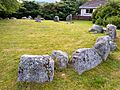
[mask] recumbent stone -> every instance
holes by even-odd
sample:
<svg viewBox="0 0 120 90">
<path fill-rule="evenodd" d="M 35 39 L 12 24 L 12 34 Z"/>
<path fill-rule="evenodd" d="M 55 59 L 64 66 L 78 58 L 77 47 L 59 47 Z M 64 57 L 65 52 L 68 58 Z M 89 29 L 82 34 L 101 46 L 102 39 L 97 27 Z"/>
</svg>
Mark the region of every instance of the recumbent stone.
<svg viewBox="0 0 120 90">
<path fill-rule="evenodd" d="M 115 44 L 110 36 L 106 35 L 107 36 L 102 36 L 97 39 L 96 42 L 103 41 L 109 45 L 110 45 L 110 51 L 114 51 L 117 47 L 117 45 Z"/>
<path fill-rule="evenodd" d="M 88 31 L 90 32 L 99 33 L 103 33 L 104 31 L 103 27 L 102 27 L 98 25 L 94 24 L 90 30 Z"/>
<path fill-rule="evenodd" d="M 104 41 L 100 41 L 96 43 L 95 44 L 93 47 L 101 57 L 105 62 L 107 58 L 110 53 L 110 45 Z"/>
<path fill-rule="evenodd" d="M 55 16 L 54 19 L 55 22 L 59 22 L 59 16 Z"/>
</svg>

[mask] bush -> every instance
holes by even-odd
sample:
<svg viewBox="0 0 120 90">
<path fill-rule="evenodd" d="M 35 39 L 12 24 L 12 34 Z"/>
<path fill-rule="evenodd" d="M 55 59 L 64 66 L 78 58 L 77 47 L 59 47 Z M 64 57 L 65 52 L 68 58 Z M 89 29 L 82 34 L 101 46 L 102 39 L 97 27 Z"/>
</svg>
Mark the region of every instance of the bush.
<svg viewBox="0 0 120 90">
<path fill-rule="evenodd" d="M 107 19 L 104 24 L 104 26 L 108 24 L 112 24 L 116 25 L 119 30 L 120 28 L 120 17 L 116 16 L 114 16 L 107 18 Z"/>
<path fill-rule="evenodd" d="M 119 23 L 118 25 L 120 18 L 119 20 L 120 14 L 120 2 L 110 2 L 112 1 L 108 2 L 107 4 L 100 7 L 96 9 L 92 16 L 92 22 L 96 24 L 105 26 L 107 26 L 105 25 L 109 23 L 114 24 L 119 28 Z"/>
</svg>

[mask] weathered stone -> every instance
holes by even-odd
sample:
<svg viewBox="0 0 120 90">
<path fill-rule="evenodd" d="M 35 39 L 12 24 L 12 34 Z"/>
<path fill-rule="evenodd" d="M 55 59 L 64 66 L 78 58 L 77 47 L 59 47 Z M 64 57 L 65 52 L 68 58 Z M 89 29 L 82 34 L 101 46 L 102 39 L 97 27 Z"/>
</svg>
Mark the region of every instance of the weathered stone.
<svg viewBox="0 0 120 90">
<path fill-rule="evenodd" d="M 36 19 L 35 22 L 41 22 L 41 19 Z"/>
<path fill-rule="evenodd" d="M 117 48 L 116 42 L 115 44 L 113 41 L 108 42 L 110 43 L 110 50 L 113 51 Z"/>
<path fill-rule="evenodd" d="M 46 20 L 44 18 L 40 18 L 42 20 Z"/>
<path fill-rule="evenodd" d="M 110 53 L 110 47 L 109 43 L 103 40 L 101 41 L 100 41 L 96 43 L 95 44 L 93 47 L 101 57 L 105 62 L 107 58 Z"/>
<path fill-rule="evenodd" d="M 22 17 L 22 19 L 27 19 L 27 17 Z"/>
<path fill-rule="evenodd" d="M 67 16 L 66 19 L 67 22 L 72 22 L 72 14 L 71 14 Z"/>
<path fill-rule="evenodd" d="M 18 81 L 29 82 L 35 82 L 39 83 L 48 82 L 53 80 L 54 72 L 54 62 L 52 58 L 50 56 L 46 55 L 41 55 L 43 56 L 39 55 L 23 55 L 22 57 L 21 55 L 21 60 L 19 65 L 18 80 Z"/>
<path fill-rule="evenodd" d="M 107 26 L 107 32 L 106 30 L 107 35 L 108 35 L 112 38 L 113 42 L 116 37 L 116 31 L 117 27 L 115 25 L 109 24 Z"/>
<path fill-rule="evenodd" d="M 55 22 L 59 22 L 59 16 L 55 16 L 54 19 Z"/>
<path fill-rule="evenodd" d="M 32 16 L 28 16 L 28 19 L 31 20 L 33 19 Z"/>
<path fill-rule="evenodd" d="M 89 31 L 90 32 L 99 33 L 103 33 L 104 31 L 103 27 L 102 27 L 98 25 L 95 25 L 95 23 Z"/>
<path fill-rule="evenodd" d="M 103 41 L 108 44 L 110 43 L 111 40 L 112 42 L 112 38 L 110 36 L 106 35 L 107 36 L 102 36 L 98 38 L 97 38 L 96 42 Z"/>
<path fill-rule="evenodd" d="M 36 19 L 35 17 L 35 22 L 41 22 L 41 16 L 39 14 Z"/>
<path fill-rule="evenodd" d="M 111 37 L 107 35 L 108 36 L 102 36 L 97 39 L 96 42 L 103 41 L 107 44 L 110 45 L 110 51 L 114 51 L 117 47 L 117 45 L 113 42 Z"/>
<path fill-rule="evenodd" d="M 91 48 L 84 48 L 80 49 L 76 50 L 77 51 L 73 53 L 72 58 L 72 65 L 76 71 L 80 74 L 82 74 L 82 73 L 95 67 L 99 64 L 100 64 L 102 60 L 101 56 L 97 53 L 95 49 Z"/>
<path fill-rule="evenodd" d="M 54 50 L 51 55 L 51 58 L 52 56 L 53 60 L 57 60 L 57 64 L 59 68 L 65 68 L 67 66 L 69 58 L 68 59 L 68 54 L 65 52 L 63 52 L 59 50 Z"/>
</svg>

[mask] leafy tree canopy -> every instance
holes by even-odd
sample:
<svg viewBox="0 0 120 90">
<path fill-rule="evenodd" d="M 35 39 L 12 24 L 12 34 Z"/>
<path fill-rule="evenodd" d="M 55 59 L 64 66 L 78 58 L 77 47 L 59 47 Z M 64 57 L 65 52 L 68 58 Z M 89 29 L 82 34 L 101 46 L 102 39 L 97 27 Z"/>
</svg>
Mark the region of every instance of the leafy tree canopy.
<svg viewBox="0 0 120 90">
<path fill-rule="evenodd" d="M 0 11 L 8 13 L 10 13 L 14 12 L 18 9 L 20 4 L 19 3 L 17 0 L 0 0 Z"/>
<path fill-rule="evenodd" d="M 119 22 L 118 21 L 117 18 L 120 18 L 120 2 L 113 1 L 109 1 L 107 4 L 102 6 L 97 9 L 95 9 L 97 10 L 93 13 L 92 18 L 93 23 L 100 25 L 106 26 L 104 25 L 109 24 L 109 22 L 113 22 L 115 22 L 111 24 L 115 24 L 117 26 L 119 25 L 115 23 Z M 108 20 L 109 18 L 111 20 Z M 110 21 L 108 22 L 106 21 Z M 113 21 L 114 20 L 116 21 Z"/>
</svg>

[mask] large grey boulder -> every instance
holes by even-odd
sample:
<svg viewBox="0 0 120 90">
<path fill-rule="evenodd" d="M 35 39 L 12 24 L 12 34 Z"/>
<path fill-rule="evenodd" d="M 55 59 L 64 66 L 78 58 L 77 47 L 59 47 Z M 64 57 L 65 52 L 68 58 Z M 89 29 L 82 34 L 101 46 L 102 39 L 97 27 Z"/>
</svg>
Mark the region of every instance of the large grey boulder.
<svg viewBox="0 0 120 90">
<path fill-rule="evenodd" d="M 19 65 L 18 77 L 18 81 L 29 82 L 35 82 L 39 83 L 48 82 L 53 80 L 54 72 L 54 62 L 52 58 L 50 56 L 46 55 L 41 55 L 43 56 L 39 55 L 25 55 L 21 56 L 21 57 Z"/>
<path fill-rule="evenodd" d="M 5 20 L 9 20 L 11 18 L 5 18 Z"/>
<path fill-rule="evenodd" d="M 35 22 L 41 22 L 41 16 L 39 14 L 36 19 L 35 17 Z"/>
<path fill-rule="evenodd" d="M 110 53 L 110 47 L 109 43 L 108 43 L 105 41 L 99 41 L 98 43 L 97 41 L 93 47 L 96 51 L 101 57 L 105 62 L 107 58 Z"/>
<path fill-rule="evenodd" d="M 103 27 L 98 25 L 94 24 L 90 30 L 89 28 L 89 32 L 99 33 L 103 33 L 104 31 Z"/>
<path fill-rule="evenodd" d="M 96 42 L 103 41 L 108 44 L 110 43 L 111 40 L 112 42 L 112 38 L 110 36 L 106 35 L 107 36 L 102 36 L 98 38 L 97 38 Z"/>
<path fill-rule="evenodd" d="M 91 48 L 81 48 L 83 49 L 79 49 L 74 52 L 72 56 L 72 65 L 74 68 L 78 73 L 78 74 L 82 74 L 82 73 L 95 67 L 99 64 L 100 64 L 102 60 L 101 56 L 97 53 L 95 49 Z"/>
<path fill-rule="evenodd" d="M 28 16 L 28 20 L 32 20 L 33 19 L 32 16 Z"/>
<path fill-rule="evenodd" d="M 67 53 L 59 50 L 54 50 L 51 55 L 51 56 L 53 59 L 54 60 L 58 61 L 57 62 L 57 64 L 59 68 L 63 68 L 67 67 L 68 61 L 69 60 L 68 55 Z"/>
<path fill-rule="evenodd" d="M 107 35 L 106 36 L 102 36 L 97 39 L 96 42 L 98 42 L 102 41 L 109 45 L 110 45 L 110 51 L 114 51 L 117 47 L 117 45 L 113 42 L 111 37 Z"/>
<path fill-rule="evenodd" d="M 72 22 L 72 14 L 71 14 L 67 16 L 66 19 L 67 22 Z"/>
<path fill-rule="evenodd" d="M 115 25 L 109 24 L 107 26 L 107 32 L 106 30 L 107 35 L 108 35 L 112 38 L 113 42 L 116 37 L 116 31 L 117 27 Z"/>
<path fill-rule="evenodd" d="M 55 16 L 54 19 L 55 22 L 59 22 L 59 16 Z"/>
</svg>

